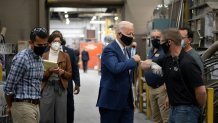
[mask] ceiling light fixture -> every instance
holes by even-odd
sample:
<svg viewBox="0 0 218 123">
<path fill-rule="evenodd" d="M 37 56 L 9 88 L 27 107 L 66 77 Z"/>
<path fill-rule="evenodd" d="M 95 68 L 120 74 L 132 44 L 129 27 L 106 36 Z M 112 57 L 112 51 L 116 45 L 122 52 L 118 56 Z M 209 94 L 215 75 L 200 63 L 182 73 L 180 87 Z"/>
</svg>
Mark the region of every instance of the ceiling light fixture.
<svg viewBox="0 0 218 123">
<path fill-rule="evenodd" d="M 91 20 L 92 21 L 93 21 L 98 17 L 94 16 L 93 16 Z"/>
<path fill-rule="evenodd" d="M 91 24 L 105 24 L 105 21 L 90 21 Z"/>
<path fill-rule="evenodd" d="M 120 18 L 116 16 L 117 17 L 114 17 L 115 22 L 116 21 Z"/>
<path fill-rule="evenodd" d="M 70 16 L 67 14 L 65 14 L 65 18 L 68 18 Z"/>
<path fill-rule="evenodd" d="M 68 17 L 66 20 L 66 24 L 70 24 L 70 21 Z"/>
</svg>

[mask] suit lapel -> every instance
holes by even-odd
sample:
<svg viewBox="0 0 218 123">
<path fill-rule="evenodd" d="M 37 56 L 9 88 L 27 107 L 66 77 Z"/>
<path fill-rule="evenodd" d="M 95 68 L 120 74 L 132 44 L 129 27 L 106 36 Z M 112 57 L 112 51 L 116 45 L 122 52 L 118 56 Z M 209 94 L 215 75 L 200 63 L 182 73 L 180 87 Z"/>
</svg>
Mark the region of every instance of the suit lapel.
<svg viewBox="0 0 218 123">
<path fill-rule="evenodd" d="M 116 50 L 115 50 L 122 59 L 122 61 L 125 61 L 126 59 L 125 55 L 123 53 L 122 49 L 121 49 L 116 41 L 114 41 L 113 45 Z"/>
</svg>

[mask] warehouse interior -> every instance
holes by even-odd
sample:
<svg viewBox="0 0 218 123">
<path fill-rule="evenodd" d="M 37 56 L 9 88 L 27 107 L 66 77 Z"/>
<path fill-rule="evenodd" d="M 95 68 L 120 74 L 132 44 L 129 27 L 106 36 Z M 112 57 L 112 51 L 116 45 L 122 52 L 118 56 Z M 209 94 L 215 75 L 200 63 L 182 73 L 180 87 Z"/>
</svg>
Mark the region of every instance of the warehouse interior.
<svg viewBox="0 0 218 123">
<path fill-rule="evenodd" d="M 205 123 L 214 123 L 218 122 L 218 74 L 217 67 L 218 59 L 217 55 L 218 43 L 218 0 L 18 0 L 0 0 L 0 51 L 1 65 L 0 76 L 1 86 L 0 93 L 2 93 L 3 84 L 10 69 L 13 57 L 19 52 L 28 47 L 29 35 L 30 31 L 35 27 L 44 27 L 51 33 L 56 30 L 61 31 L 66 42 L 66 46 L 81 53 L 84 48 L 88 49 L 90 60 L 88 66 L 88 74 L 82 72 L 82 66 L 81 55 L 79 63 L 81 83 L 81 91 L 79 95 L 74 96 L 75 104 L 75 123 L 95 123 L 100 122 L 98 109 L 96 103 L 101 73 L 101 61 L 100 56 L 105 46 L 116 39 L 115 32 L 116 25 L 122 20 L 131 21 L 134 25 L 135 36 L 134 40 L 138 43 L 137 52 L 143 61 L 145 60 L 148 49 L 151 47 L 150 36 L 150 32 L 154 29 L 158 29 L 163 30 L 167 28 L 178 28 L 182 26 L 190 27 L 194 34 L 192 45 L 202 58 L 204 62 L 204 66 L 207 70 L 204 81 L 207 88 L 212 88 L 213 92 L 209 99 L 212 104 L 206 108 L 204 113 Z M 133 85 L 136 107 L 134 121 L 136 123 L 152 123 L 151 112 L 148 100 L 146 97 L 148 93 L 146 84 L 144 84 L 143 71 L 139 71 L 137 78 L 137 86 Z M 0 111 L 2 111 L 2 106 L 0 103 Z M 1 114 L 0 119 L 1 122 Z"/>
</svg>

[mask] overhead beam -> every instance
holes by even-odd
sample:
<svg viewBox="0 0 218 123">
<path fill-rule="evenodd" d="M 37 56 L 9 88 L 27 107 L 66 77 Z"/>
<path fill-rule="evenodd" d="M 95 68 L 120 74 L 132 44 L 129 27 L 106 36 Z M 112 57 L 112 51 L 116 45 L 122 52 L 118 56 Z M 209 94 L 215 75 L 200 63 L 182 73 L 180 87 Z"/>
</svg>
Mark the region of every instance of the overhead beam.
<svg viewBox="0 0 218 123">
<path fill-rule="evenodd" d="M 48 5 L 50 7 L 74 7 L 85 8 L 90 7 L 88 8 L 101 7 L 122 7 L 124 4 L 124 0 L 112 0 L 108 1 L 104 0 L 101 1 L 97 0 L 76 0 L 78 1 L 70 0 L 48 0 L 47 6 Z"/>
</svg>

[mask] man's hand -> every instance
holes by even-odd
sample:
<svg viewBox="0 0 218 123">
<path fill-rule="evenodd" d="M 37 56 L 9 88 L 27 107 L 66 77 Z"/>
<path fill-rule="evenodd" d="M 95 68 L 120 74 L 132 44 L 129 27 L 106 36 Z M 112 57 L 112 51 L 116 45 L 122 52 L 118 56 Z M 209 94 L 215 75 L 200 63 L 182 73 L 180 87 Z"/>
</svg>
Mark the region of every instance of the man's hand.
<svg viewBox="0 0 218 123">
<path fill-rule="evenodd" d="M 142 69 L 146 70 L 150 69 L 152 61 L 153 60 L 148 59 L 144 61 L 141 61 L 141 65 Z"/>
<path fill-rule="evenodd" d="M 139 55 L 135 55 L 131 57 L 137 62 L 141 61 L 141 59 Z"/>
<path fill-rule="evenodd" d="M 77 85 L 75 85 L 74 92 L 75 95 L 79 94 L 80 91 L 80 87 Z"/>
</svg>

